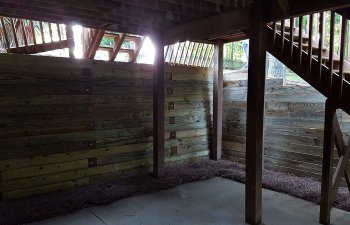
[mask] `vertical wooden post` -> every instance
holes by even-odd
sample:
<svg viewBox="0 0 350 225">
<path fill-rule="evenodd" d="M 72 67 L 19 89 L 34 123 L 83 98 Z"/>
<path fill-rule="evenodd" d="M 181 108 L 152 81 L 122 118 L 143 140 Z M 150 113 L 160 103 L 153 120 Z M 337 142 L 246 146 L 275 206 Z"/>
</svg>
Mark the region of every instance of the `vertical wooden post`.
<svg viewBox="0 0 350 225">
<path fill-rule="evenodd" d="M 223 96 L 223 43 L 221 42 L 214 46 L 214 69 L 213 104 L 213 130 L 212 153 L 212 159 L 217 160 L 221 159 L 222 153 L 222 118 Z"/>
<path fill-rule="evenodd" d="M 74 58 L 74 51 L 75 45 L 74 41 L 72 25 L 67 25 L 66 28 L 66 35 L 68 43 L 69 56 L 70 58 Z"/>
<path fill-rule="evenodd" d="M 248 79 L 247 115 L 246 156 L 246 182 L 245 205 L 245 219 L 247 223 L 254 225 L 260 224 L 262 217 L 261 213 L 262 209 L 262 172 L 264 128 L 264 117 L 265 95 L 265 85 L 266 49 L 266 23 L 263 22 L 263 5 L 262 1 L 254 1 L 252 6 L 251 21 L 249 56 Z"/>
<path fill-rule="evenodd" d="M 322 177 L 321 196 L 320 213 L 319 222 L 326 225 L 330 224 L 330 216 L 332 205 L 332 181 L 333 167 L 333 163 L 335 132 L 334 126 L 336 113 L 336 108 L 328 98 L 325 106 L 325 118 L 324 133 L 323 156 Z"/>
<path fill-rule="evenodd" d="M 165 146 L 164 139 L 164 47 L 162 39 L 157 35 L 153 35 L 153 42 L 155 46 L 155 57 L 153 69 L 154 70 L 153 75 L 153 170 L 154 176 L 158 177 L 162 177 L 164 174 L 164 150 Z"/>
<path fill-rule="evenodd" d="M 325 83 L 329 85 L 327 85 L 327 90 L 330 95 L 332 95 L 333 89 L 333 81 L 334 63 L 334 54 L 335 50 L 334 45 L 335 24 L 335 11 L 331 11 L 330 26 L 330 38 L 329 57 L 329 73 L 328 78 Z"/>
</svg>

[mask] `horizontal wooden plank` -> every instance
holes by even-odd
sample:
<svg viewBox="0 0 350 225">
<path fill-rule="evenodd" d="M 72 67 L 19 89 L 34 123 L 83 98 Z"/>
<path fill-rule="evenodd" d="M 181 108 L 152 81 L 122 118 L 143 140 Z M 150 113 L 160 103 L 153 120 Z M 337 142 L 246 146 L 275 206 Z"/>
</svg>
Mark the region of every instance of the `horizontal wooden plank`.
<svg viewBox="0 0 350 225">
<path fill-rule="evenodd" d="M 142 167 L 151 165 L 152 164 L 145 159 L 141 159 L 143 160 L 139 160 L 107 165 L 92 167 L 85 168 L 81 169 L 62 172 L 53 174 L 43 175 L 32 177 L 15 179 L 11 180 L 3 181 L 0 182 L 0 192 L 4 192 L 23 189 L 23 188 L 58 183 L 63 181 L 79 179 L 86 177 L 125 170 L 132 169 L 138 167 Z"/>
<path fill-rule="evenodd" d="M 69 152 L 53 154 L 36 156 L 32 157 L 11 159 L 9 160 L 4 160 L 0 161 L 0 171 L 11 170 L 19 168 L 23 168 L 37 166 L 41 166 L 49 164 L 55 164 L 61 162 L 66 162 L 78 160 L 91 158 L 102 157 L 108 155 L 127 153 L 137 151 L 152 149 L 152 143 L 137 143 L 139 144 L 134 144 L 117 146 L 113 146 L 104 148 L 92 149 L 80 151 Z"/>
<path fill-rule="evenodd" d="M 85 160 L 70 161 L 53 164 L 39 166 L 29 167 L 18 169 L 2 171 L 1 173 L 1 177 L 2 181 L 21 178 L 27 177 L 31 177 L 41 175 L 60 172 L 64 171 L 75 170 L 85 168 L 89 167 L 88 166 L 88 159 L 83 159 Z"/>
<path fill-rule="evenodd" d="M 87 177 L 85 178 L 77 179 L 73 180 L 69 180 L 64 182 L 56 183 L 47 185 L 43 185 L 29 188 L 26 188 L 18 190 L 10 190 L 7 192 L 3 192 L 1 195 L 2 200 L 13 200 L 27 197 L 40 194 L 51 192 L 64 189 L 76 188 L 77 187 L 89 184 L 89 178 Z"/>
</svg>

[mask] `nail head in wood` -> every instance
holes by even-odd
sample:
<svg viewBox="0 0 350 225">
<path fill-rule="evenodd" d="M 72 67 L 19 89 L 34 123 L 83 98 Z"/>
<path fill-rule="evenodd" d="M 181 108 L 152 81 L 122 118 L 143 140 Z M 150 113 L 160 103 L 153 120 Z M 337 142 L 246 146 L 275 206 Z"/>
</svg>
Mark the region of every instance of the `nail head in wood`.
<svg viewBox="0 0 350 225">
<path fill-rule="evenodd" d="M 175 124 L 175 117 L 169 117 L 169 124 Z"/>
<path fill-rule="evenodd" d="M 171 149 L 171 156 L 177 155 L 177 146 L 172 146 Z"/>
<path fill-rule="evenodd" d="M 168 108 L 169 110 L 174 109 L 174 102 L 169 102 L 168 104 Z"/>
<path fill-rule="evenodd" d="M 166 74 L 166 80 L 172 80 L 172 74 L 173 73 L 169 72 L 164 73 Z"/>
<path fill-rule="evenodd" d="M 170 132 L 170 139 L 176 139 L 176 131 L 172 131 L 174 132 Z"/>
<path fill-rule="evenodd" d="M 88 167 L 96 167 L 97 165 L 97 158 L 96 157 L 94 158 L 89 158 L 88 161 Z"/>
</svg>

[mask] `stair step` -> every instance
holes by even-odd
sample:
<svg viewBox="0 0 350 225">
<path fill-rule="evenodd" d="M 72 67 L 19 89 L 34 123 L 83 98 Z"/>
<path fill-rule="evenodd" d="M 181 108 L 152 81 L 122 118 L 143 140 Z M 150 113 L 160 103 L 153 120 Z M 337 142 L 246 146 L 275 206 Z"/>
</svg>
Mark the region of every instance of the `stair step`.
<svg viewBox="0 0 350 225">
<path fill-rule="evenodd" d="M 297 28 L 293 28 L 295 29 L 293 33 L 294 35 L 292 36 L 296 37 L 299 37 L 299 29 Z M 304 39 L 309 39 L 309 35 L 308 35 L 304 33 L 302 33 L 303 40 Z M 285 35 L 288 36 L 290 35 L 290 32 L 285 32 Z M 277 33 L 281 34 L 281 30 L 277 29 Z"/>
<path fill-rule="evenodd" d="M 285 32 L 287 33 L 288 32 L 289 33 L 290 32 L 290 28 L 289 23 L 287 24 L 286 22 L 285 27 Z M 276 30 L 281 31 L 282 27 L 280 23 L 276 23 Z M 295 28 L 294 29 L 295 31 Z"/>
<path fill-rule="evenodd" d="M 338 56 L 334 56 L 333 62 L 340 62 L 340 57 Z M 322 61 L 328 62 L 329 61 L 329 57 L 322 57 Z M 313 55 L 313 57 L 317 59 L 319 57 L 317 55 Z"/>
<path fill-rule="evenodd" d="M 349 76 L 350 75 L 350 71 L 344 71 L 344 75 Z M 334 70 L 335 73 L 339 74 L 340 71 L 338 70 Z"/>
<path fill-rule="evenodd" d="M 315 49 L 318 50 L 319 48 L 320 47 L 316 45 L 312 45 L 312 49 L 315 50 Z M 309 46 L 308 44 L 304 43 L 303 42 L 302 47 L 307 49 Z M 327 51 L 328 49 L 324 47 L 322 49 L 323 51 Z M 299 45 L 297 44 L 299 43 L 295 42 L 296 45 Z"/>
</svg>

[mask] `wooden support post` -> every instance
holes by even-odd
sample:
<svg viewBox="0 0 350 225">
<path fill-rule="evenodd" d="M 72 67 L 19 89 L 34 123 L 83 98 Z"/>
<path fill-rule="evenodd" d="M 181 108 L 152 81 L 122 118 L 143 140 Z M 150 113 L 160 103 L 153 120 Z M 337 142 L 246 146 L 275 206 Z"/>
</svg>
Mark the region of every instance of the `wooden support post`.
<svg viewBox="0 0 350 225">
<path fill-rule="evenodd" d="M 213 160 L 217 160 L 221 159 L 222 153 L 222 119 L 223 97 L 223 42 L 220 42 L 214 46 L 214 66 L 213 101 L 213 131 L 212 152 L 211 157 Z"/>
<path fill-rule="evenodd" d="M 324 138 L 323 155 L 322 178 L 321 196 L 320 215 L 319 222 L 326 225 L 330 224 L 330 216 L 332 205 L 332 184 L 333 164 L 334 146 L 335 132 L 334 127 L 336 112 L 336 108 L 328 98 L 325 106 L 325 117 Z"/>
<path fill-rule="evenodd" d="M 72 25 L 67 25 L 66 28 L 66 35 L 68 43 L 69 56 L 70 58 L 74 58 L 75 57 L 74 54 L 75 43 L 74 42 L 73 32 Z"/>
<path fill-rule="evenodd" d="M 265 90 L 265 80 L 266 76 L 265 72 L 266 56 L 266 23 L 263 22 L 263 5 L 262 1 L 254 1 L 252 6 L 251 21 L 249 56 L 248 79 L 247 115 L 246 154 L 246 182 L 245 205 L 245 219 L 247 223 L 254 225 L 260 224 L 262 217 L 261 213 L 262 209 L 262 167 L 263 155 L 264 123 Z"/>
<path fill-rule="evenodd" d="M 164 49 L 163 40 L 157 35 L 153 35 L 153 42 L 155 46 L 155 58 L 153 70 L 154 70 L 153 81 L 153 170 L 154 176 L 159 177 L 164 176 L 164 150 L 165 146 L 164 139 L 164 61 Z"/>
<path fill-rule="evenodd" d="M 334 35 L 330 35 L 330 39 L 329 54 L 329 66 L 328 64 L 329 69 L 329 73 L 328 78 L 325 83 L 328 84 L 326 88 L 328 93 L 331 95 L 332 95 L 333 91 L 333 81 L 334 63 Z M 330 34 L 334 34 L 335 32 L 335 11 L 331 11 L 330 26 Z"/>
</svg>

